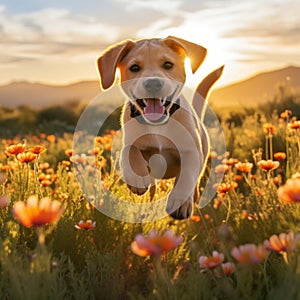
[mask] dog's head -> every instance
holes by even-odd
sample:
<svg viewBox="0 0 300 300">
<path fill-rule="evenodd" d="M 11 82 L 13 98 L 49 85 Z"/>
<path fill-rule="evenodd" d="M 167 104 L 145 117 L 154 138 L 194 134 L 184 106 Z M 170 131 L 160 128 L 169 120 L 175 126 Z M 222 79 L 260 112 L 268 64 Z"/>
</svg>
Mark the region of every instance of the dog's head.
<svg viewBox="0 0 300 300">
<path fill-rule="evenodd" d="M 137 41 L 126 40 L 112 47 L 102 54 L 97 61 L 101 82 L 102 88 L 106 89 L 112 86 L 115 80 L 115 72 L 118 67 L 120 71 L 122 88 L 128 96 L 130 101 L 135 108 L 143 117 L 145 122 L 152 125 L 163 124 L 168 120 L 170 109 L 172 105 L 178 98 L 186 78 L 185 71 L 185 59 L 190 57 L 192 72 L 194 73 L 202 63 L 206 55 L 206 49 L 196 44 L 174 37 L 170 36 L 164 39 L 145 39 Z"/>
</svg>

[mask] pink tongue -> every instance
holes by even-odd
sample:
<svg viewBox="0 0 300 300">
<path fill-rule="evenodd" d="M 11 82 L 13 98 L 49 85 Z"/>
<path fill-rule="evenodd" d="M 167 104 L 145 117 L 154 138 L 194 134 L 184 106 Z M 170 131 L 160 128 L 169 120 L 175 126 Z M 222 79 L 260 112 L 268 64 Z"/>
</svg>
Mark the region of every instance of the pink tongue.
<svg viewBox="0 0 300 300">
<path fill-rule="evenodd" d="M 160 119 L 163 115 L 165 111 L 165 107 L 163 106 L 159 100 L 147 100 L 147 105 L 144 109 L 144 113 L 146 118 L 150 121 L 156 121 Z"/>
</svg>

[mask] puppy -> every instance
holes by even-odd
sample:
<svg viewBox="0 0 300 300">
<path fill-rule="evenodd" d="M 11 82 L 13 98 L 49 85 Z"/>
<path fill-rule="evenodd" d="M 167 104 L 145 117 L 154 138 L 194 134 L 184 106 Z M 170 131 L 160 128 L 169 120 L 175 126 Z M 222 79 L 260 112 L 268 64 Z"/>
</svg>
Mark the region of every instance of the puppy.
<svg viewBox="0 0 300 300">
<path fill-rule="evenodd" d="M 116 69 L 120 71 L 121 87 L 129 99 L 124 106 L 121 119 L 123 131 L 123 144 L 120 161 L 124 179 L 131 191 L 136 194 L 142 195 L 150 188 L 151 199 L 155 191 L 155 179 L 175 178 L 175 184 L 167 198 L 166 212 L 176 219 L 188 219 L 192 213 L 194 200 L 198 199 L 198 182 L 205 167 L 209 150 L 209 138 L 205 129 L 199 118 L 203 113 L 204 100 L 211 86 L 220 77 L 223 67 L 216 70 L 206 77 L 198 87 L 191 106 L 181 94 L 186 77 L 185 70 L 185 62 L 186 58 L 190 59 L 193 74 L 202 63 L 206 55 L 206 49 L 201 46 L 173 36 L 163 39 L 144 39 L 136 41 L 127 40 L 113 46 L 102 54 L 97 61 L 102 88 L 107 89 L 114 85 Z"/>
</svg>

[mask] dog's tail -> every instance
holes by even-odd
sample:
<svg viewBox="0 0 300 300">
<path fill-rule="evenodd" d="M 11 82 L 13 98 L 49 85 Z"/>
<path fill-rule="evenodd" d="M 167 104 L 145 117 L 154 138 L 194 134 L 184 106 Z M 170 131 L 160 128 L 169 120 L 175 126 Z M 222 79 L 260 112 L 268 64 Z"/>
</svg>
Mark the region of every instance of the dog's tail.
<svg viewBox="0 0 300 300">
<path fill-rule="evenodd" d="M 215 82 L 219 79 L 222 74 L 224 67 L 224 65 L 223 65 L 209 74 L 199 83 L 193 96 L 192 105 L 201 121 L 203 121 L 203 120 L 205 113 L 205 108 L 206 102 L 205 100 L 208 94 L 210 89 Z"/>
</svg>

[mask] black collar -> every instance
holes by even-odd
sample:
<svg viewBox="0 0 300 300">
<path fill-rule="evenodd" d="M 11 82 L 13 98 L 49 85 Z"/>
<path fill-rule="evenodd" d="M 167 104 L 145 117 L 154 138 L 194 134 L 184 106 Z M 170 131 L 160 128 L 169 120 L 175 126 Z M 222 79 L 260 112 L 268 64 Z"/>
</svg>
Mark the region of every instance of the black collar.
<svg viewBox="0 0 300 300">
<path fill-rule="evenodd" d="M 144 124 L 146 123 L 144 119 L 144 118 L 141 117 L 141 114 L 139 110 L 137 110 L 136 106 L 130 101 L 129 100 L 130 110 L 130 115 L 132 118 L 136 118 L 140 123 Z M 174 102 L 173 102 L 169 110 L 169 116 L 171 116 L 174 112 L 180 108 L 180 98 L 179 98 Z M 167 100 L 165 105 L 163 105 L 167 108 L 171 103 L 172 102 Z"/>
</svg>

